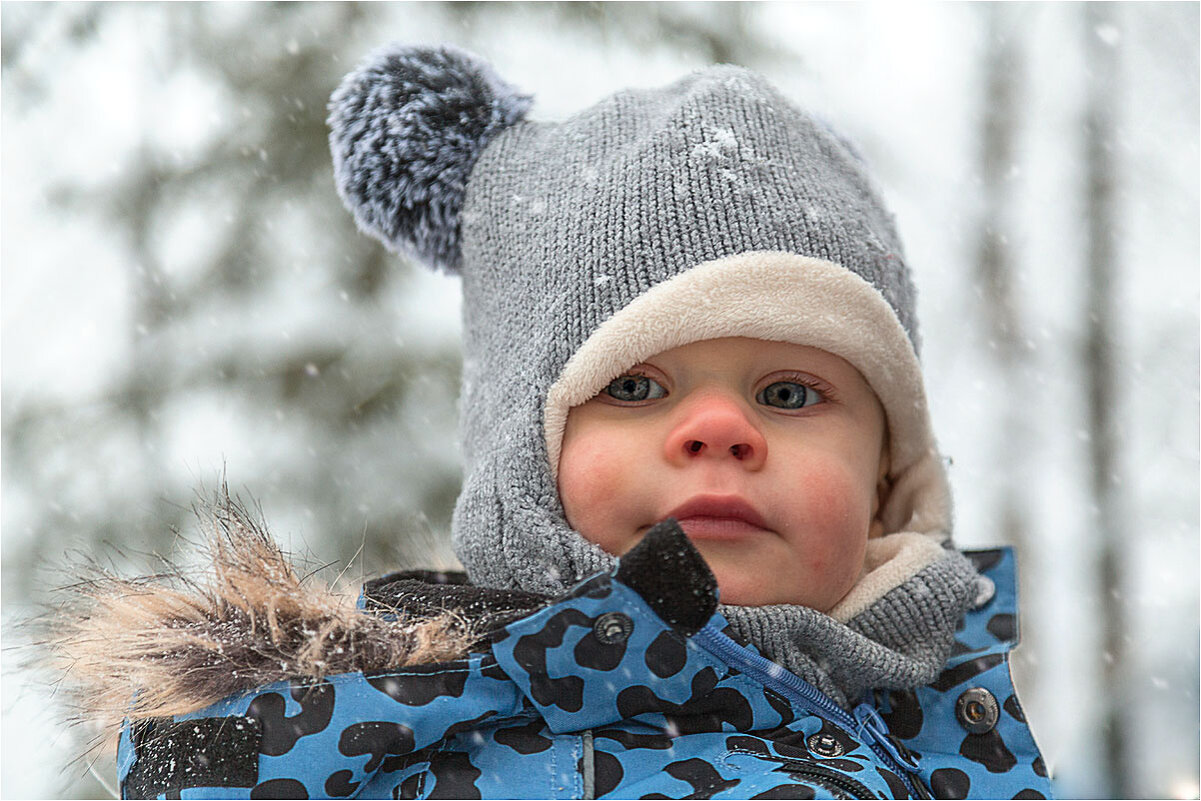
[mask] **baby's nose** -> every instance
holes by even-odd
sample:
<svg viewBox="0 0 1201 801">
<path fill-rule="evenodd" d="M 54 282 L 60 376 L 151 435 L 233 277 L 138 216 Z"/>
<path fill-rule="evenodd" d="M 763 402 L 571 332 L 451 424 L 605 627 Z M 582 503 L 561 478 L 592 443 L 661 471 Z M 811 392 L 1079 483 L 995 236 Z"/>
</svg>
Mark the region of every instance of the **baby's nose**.
<svg viewBox="0 0 1201 801">
<path fill-rule="evenodd" d="M 669 461 L 685 464 L 699 458 L 734 459 L 749 469 L 756 469 L 762 465 L 767 455 L 767 443 L 762 433 L 751 418 L 746 408 L 737 399 L 716 393 L 707 393 L 685 401 L 678 421 L 665 441 L 666 455 Z"/>
</svg>

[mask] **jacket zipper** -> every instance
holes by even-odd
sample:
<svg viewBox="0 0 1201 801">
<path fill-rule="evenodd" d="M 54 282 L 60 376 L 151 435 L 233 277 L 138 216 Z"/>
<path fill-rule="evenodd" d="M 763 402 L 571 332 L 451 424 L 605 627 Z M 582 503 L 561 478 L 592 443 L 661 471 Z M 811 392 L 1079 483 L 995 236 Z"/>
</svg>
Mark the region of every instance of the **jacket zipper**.
<svg viewBox="0 0 1201 801">
<path fill-rule="evenodd" d="M 915 769 L 893 755 L 895 748 L 871 725 L 859 724 L 853 716 L 842 709 L 822 693 L 799 677 L 760 656 L 751 653 L 736 643 L 710 623 L 693 635 L 693 640 L 729 664 L 791 699 L 800 701 L 810 710 L 833 721 L 848 731 L 860 731 L 869 733 L 868 747 L 902 780 L 912 797 L 929 797 L 917 790 L 910 775 Z"/>
<path fill-rule="evenodd" d="M 809 781 L 829 791 L 834 795 L 849 799 L 871 799 L 876 797 L 869 789 L 860 783 L 839 773 L 813 765 L 792 762 L 784 765 L 785 769 L 791 777 Z"/>
</svg>

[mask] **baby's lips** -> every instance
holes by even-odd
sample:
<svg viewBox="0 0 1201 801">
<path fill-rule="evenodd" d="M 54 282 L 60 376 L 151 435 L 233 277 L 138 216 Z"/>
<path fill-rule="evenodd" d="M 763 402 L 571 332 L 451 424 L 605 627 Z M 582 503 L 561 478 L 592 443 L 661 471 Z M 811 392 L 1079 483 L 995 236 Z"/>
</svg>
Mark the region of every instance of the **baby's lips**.
<svg viewBox="0 0 1201 801">
<path fill-rule="evenodd" d="M 675 517 L 683 526 L 687 520 L 708 519 L 723 521 L 737 521 L 760 530 L 770 530 L 766 520 L 749 502 L 737 495 L 723 495 L 707 494 L 695 496 L 667 513 L 664 517 Z"/>
<path fill-rule="evenodd" d="M 696 516 L 679 520 L 680 526 L 692 540 L 725 541 L 739 540 L 749 537 L 757 536 L 767 533 L 767 529 L 752 524 L 740 519 Z"/>
</svg>

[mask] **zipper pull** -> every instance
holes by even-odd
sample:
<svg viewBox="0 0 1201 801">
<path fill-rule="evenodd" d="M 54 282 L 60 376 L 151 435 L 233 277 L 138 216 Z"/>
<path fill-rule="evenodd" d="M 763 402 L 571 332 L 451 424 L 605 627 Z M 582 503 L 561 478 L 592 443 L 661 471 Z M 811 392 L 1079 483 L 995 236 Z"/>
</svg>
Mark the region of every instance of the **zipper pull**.
<svg viewBox="0 0 1201 801">
<path fill-rule="evenodd" d="M 919 767 L 909 751 L 892 737 L 885 723 L 874 706 L 867 703 L 863 703 L 855 707 L 852 713 L 855 719 L 859 724 L 859 733 L 868 733 L 875 742 L 882 748 L 902 767 L 910 773 L 918 773 Z"/>
<path fill-rule="evenodd" d="M 878 746 L 883 750 L 903 769 L 911 775 L 900 777 L 915 798 L 930 799 L 932 795 L 921 779 L 919 767 L 908 748 L 889 732 L 887 726 L 874 706 L 868 703 L 861 703 L 851 713 L 860 726 L 860 734 L 867 732 Z"/>
</svg>

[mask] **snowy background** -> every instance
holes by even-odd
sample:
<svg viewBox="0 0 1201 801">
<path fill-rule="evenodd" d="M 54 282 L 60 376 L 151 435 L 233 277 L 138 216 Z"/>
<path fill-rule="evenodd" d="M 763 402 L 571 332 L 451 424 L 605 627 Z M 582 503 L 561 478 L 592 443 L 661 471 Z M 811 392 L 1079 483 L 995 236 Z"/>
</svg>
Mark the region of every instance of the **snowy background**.
<svg viewBox="0 0 1201 801">
<path fill-rule="evenodd" d="M 559 119 L 624 86 L 660 86 L 701 65 L 727 60 L 755 68 L 859 142 L 894 208 L 919 289 L 925 366 L 940 445 L 951 458 L 960 545 L 1018 544 L 1023 572 L 1023 643 L 1014 665 L 1029 717 L 1063 796 L 1198 796 L 1198 5 L 1190 4 L 234 4 L 5 4 L 0 9 L 2 82 L 3 796 L 102 797 L 106 792 L 76 756 L 84 731 L 64 727 L 44 674 L 19 670 L 22 617 L 54 587 L 68 552 L 107 553 L 128 572 L 153 568 L 149 553 L 173 553 L 174 529 L 189 531 L 195 490 L 221 482 L 256 499 L 284 547 L 360 573 L 416 561 L 453 561 L 444 543 L 459 479 L 454 427 L 459 365 L 457 282 L 407 265 L 355 231 L 332 189 L 323 106 L 344 72 L 383 41 L 451 42 L 485 55 L 508 80 L 537 96 L 531 119 Z M 95 769 L 112 782 L 112 762 L 102 757 Z"/>
</svg>

